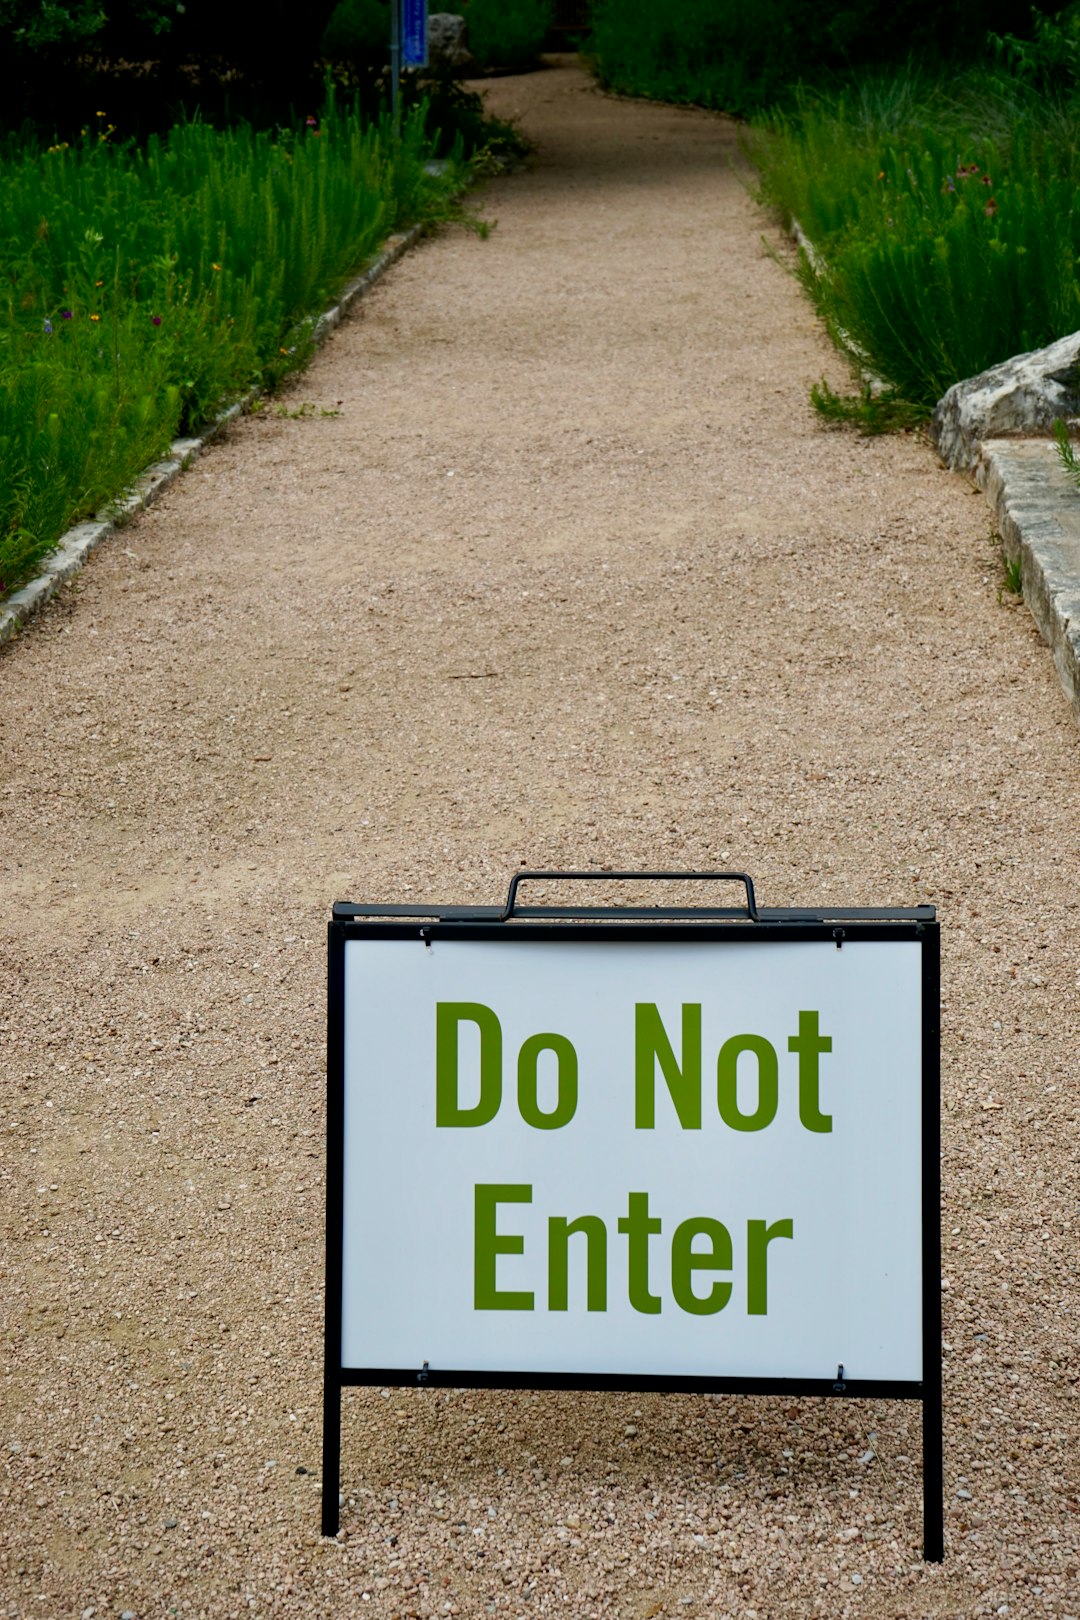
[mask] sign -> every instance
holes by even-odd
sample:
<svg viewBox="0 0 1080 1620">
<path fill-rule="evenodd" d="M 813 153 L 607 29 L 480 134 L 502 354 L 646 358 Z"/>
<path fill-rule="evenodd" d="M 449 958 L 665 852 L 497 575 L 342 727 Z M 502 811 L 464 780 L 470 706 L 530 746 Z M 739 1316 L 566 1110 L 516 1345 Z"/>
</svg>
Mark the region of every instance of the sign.
<svg viewBox="0 0 1080 1620">
<path fill-rule="evenodd" d="M 382 917 L 339 916 L 331 928 L 330 1136 L 327 1379 L 334 1382 L 706 1390 L 931 1397 L 940 1369 L 937 1155 L 937 929 L 929 908 L 901 913 L 757 913 L 748 882 L 749 912 L 687 911 L 626 919 L 609 909 L 555 924 L 531 911 L 437 913 L 424 926 L 393 907 Z"/>
<path fill-rule="evenodd" d="M 427 0 L 400 0 L 402 60 L 402 67 L 426 67 L 428 63 L 428 11 Z"/>
</svg>

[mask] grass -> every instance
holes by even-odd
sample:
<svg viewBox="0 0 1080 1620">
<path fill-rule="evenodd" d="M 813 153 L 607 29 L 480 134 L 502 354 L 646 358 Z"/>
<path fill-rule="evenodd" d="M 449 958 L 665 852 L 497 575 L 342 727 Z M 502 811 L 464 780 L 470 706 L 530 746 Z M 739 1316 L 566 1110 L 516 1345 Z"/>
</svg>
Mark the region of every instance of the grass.
<svg viewBox="0 0 1080 1620">
<path fill-rule="evenodd" d="M 192 121 L 138 147 L 117 141 L 103 113 L 78 142 L 42 149 L 10 140 L 0 154 L 0 596 L 24 581 L 68 526 L 115 496 L 180 433 L 193 432 L 240 392 L 257 383 L 270 388 L 309 356 L 314 316 L 391 232 L 411 222 L 447 216 L 464 179 L 460 160 L 432 175 L 423 109 L 412 111 L 396 136 L 385 121 L 371 126 L 331 97 L 318 120 L 309 117 L 298 129 L 262 134 L 245 127 L 223 131 Z"/>
<path fill-rule="evenodd" d="M 774 115 L 749 135 L 748 145 L 761 174 L 761 196 L 783 219 L 797 219 L 817 251 L 817 263 L 801 255 L 801 280 L 832 335 L 851 356 L 886 382 L 893 400 L 925 414 L 953 383 L 1019 353 L 1043 346 L 1080 326 L 1080 208 L 1080 127 L 1076 103 L 984 68 L 947 81 L 910 70 L 861 78 L 841 94 L 797 97 L 793 111 Z"/>
</svg>

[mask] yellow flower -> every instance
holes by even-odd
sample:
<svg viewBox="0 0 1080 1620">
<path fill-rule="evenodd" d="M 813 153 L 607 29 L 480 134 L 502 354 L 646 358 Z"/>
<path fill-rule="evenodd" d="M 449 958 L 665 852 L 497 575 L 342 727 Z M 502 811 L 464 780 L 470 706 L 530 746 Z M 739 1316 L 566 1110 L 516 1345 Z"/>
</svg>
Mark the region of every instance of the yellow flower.
<svg viewBox="0 0 1080 1620">
<path fill-rule="evenodd" d="M 218 272 L 222 269 L 222 264 L 214 262 L 211 266 L 213 271 Z"/>
<path fill-rule="evenodd" d="M 101 316 L 95 312 L 90 315 L 90 320 L 93 322 L 100 322 Z"/>
</svg>

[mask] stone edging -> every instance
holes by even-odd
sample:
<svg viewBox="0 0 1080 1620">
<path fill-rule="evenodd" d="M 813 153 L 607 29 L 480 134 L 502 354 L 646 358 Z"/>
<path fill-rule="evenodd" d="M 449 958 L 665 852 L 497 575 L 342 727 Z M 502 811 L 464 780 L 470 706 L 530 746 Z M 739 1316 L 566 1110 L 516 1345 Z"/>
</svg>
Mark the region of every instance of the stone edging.
<svg viewBox="0 0 1080 1620">
<path fill-rule="evenodd" d="M 867 357 L 860 347 L 842 327 L 835 327 L 835 343 L 847 360 L 856 367 L 864 384 L 875 397 L 887 391 L 887 385 L 866 364 Z M 820 277 L 827 273 L 827 265 L 811 240 L 805 233 L 798 219 L 792 216 L 788 231 L 789 237 L 806 256 L 812 270 Z"/>
<path fill-rule="evenodd" d="M 13 639 L 31 616 L 38 611 L 83 564 L 89 553 L 131 516 L 147 506 L 191 464 L 208 444 L 262 392 L 256 387 L 216 417 L 201 436 L 174 440 L 168 457 L 148 467 L 132 484 L 130 492 L 116 500 L 103 512 L 70 528 L 46 558 L 40 574 L 13 594 L 0 606 L 0 645 Z M 314 324 L 312 336 L 316 345 L 323 343 L 357 301 L 423 234 L 426 226 L 420 222 L 404 233 L 393 236 L 364 272 L 345 287 L 337 303 L 325 311 Z"/>
<path fill-rule="evenodd" d="M 1007 558 L 1020 564 L 1023 595 L 1041 633 L 1050 648 L 1061 683 L 1080 723 L 1080 494 L 1066 477 L 1054 443 L 1044 439 L 987 439 L 981 444 L 973 476 L 991 503 Z"/>
</svg>

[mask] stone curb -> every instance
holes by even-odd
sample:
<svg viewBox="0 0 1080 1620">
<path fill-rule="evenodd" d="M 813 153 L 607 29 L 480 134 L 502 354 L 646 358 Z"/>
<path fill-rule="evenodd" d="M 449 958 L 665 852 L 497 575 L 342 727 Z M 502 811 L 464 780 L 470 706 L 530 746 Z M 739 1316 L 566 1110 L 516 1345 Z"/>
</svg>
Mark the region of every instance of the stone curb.
<svg viewBox="0 0 1080 1620">
<path fill-rule="evenodd" d="M 1062 468 L 1055 444 L 1044 439 L 993 439 L 982 442 L 973 477 L 992 505 L 1007 558 L 1020 564 L 1023 596 L 1052 655 L 1064 691 L 1080 723 L 1080 492 L 1072 485 Z"/>
<path fill-rule="evenodd" d="M 173 441 L 167 458 L 149 466 L 134 482 L 130 492 L 111 503 L 102 513 L 67 530 L 45 560 L 41 573 L 9 597 L 0 608 L 0 646 L 16 637 L 24 624 L 57 593 L 63 583 L 79 570 L 92 550 L 168 487 L 224 428 L 258 398 L 262 390 L 255 388 L 218 415 L 200 436 Z M 394 235 L 362 274 L 347 284 L 337 303 L 322 313 L 312 327 L 312 340 L 320 346 L 340 324 L 354 304 L 424 233 L 426 226 L 421 221 L 405 233 Z"/>
<path fill-rule="evenodd" d="M 857 367 L 860 376 L 873 397 L 888 391 L 885 382 L 867 366 L 865 353 L 843 328 L 837 327 L 835 331 L 836 345 L 848 360 Z M 813 243 L 805 233 L 798 219 L 792 216 L 788 233 L 791 240 L 806 256 L 813 271 L 820 277 L 828 271 L 825 262 Z"/>
</svg>

